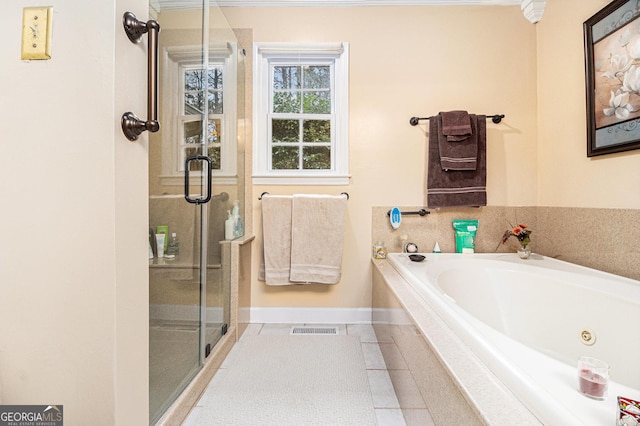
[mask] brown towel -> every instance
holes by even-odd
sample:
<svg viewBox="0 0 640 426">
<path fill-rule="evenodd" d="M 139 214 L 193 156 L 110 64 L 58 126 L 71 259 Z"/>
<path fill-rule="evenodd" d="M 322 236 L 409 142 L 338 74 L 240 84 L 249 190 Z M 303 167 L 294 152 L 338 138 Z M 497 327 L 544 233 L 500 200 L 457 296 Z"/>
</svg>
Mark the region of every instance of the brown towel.
<svg viewBox="0 0 640 426">
<path fill-rule="evenodd" d="M 486 115 L 470 115 L 473 129 L 477 129 L 477 163 L 476 170 L 452 170 L 446 171 L 442 169 L 439 156 L 439 138 L 444 137 L 440 129 L 441 123 L 441 116 L 430 118 L 427 166 L 427 206 L 431 208 L 461 206 L 486 206 Z"/>
<path fill-rule="evenodd" d="M 472 134 L 471 120 L 467 111 L 456 110 L 456 111 L 443 112 L 439 113 L 442 117 L 442 133 L 446 136 L 446 140 L 451 141 L 460 141 L 465 140 Z"/>
<path fill-rule="evenodd" d="M 476 170 L 477 165 L 478 143 L 478 134 L 475 115 L 464 113 L 469 121 L 469 134 L 466 135 L 464 140 L 451 141 L 444 131 L 445 116 L 452 115 L 451 113 L 440 113 L 439 116 L 433 118 L 430 120 L 442 119 L 441 133 L 438 138 L 439 153 L 440 163 L 443 170 Z"/>
</svg>

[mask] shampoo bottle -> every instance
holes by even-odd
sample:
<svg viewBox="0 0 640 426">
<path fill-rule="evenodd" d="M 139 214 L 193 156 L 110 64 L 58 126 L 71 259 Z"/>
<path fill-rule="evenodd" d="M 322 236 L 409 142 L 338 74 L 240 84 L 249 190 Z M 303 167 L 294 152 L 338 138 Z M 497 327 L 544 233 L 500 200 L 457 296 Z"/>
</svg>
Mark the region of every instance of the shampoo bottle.
<svg viewBox="0 0 640 426">
<path fill-rule="evenodd" d="M 229 209 L 228 211 L 227 209 L 228 217 L 225 221 L 225 239 L 228 240 L 232 240 L 234 237 L 234 220 Z"/>
<path fill-rule="evenodd" d="M 176 258 L 179 254 L 179 242 L 176 233 L 172 233 L 167 248 L 167 254 L 164 256 L 171 259 Z"/>
</svg>

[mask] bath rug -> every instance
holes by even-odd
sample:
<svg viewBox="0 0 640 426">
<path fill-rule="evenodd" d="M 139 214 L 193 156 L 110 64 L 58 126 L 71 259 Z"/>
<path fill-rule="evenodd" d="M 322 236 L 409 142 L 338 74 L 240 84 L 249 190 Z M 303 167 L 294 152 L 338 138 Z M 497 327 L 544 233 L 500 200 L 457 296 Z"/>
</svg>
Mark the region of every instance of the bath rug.
<svg viewBox="0 0 640 426">
<path fill-rule="evenodd" d="M 233 348 L 223 366 L 216 374 L 190 417 L 190 425 L 280 425 L 376 425 L 374 408 L 359 337 L 346 335 L 328 336 L 255 335 L 243 337 Z"/>
</svg>

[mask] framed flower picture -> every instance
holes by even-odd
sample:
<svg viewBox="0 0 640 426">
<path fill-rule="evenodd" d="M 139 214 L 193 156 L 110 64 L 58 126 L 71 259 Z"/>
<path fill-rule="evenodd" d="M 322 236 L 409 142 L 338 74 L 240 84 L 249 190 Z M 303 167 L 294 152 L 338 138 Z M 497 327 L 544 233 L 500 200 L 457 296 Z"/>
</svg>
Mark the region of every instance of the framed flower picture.
<svg viewBox="0 0 640 426">
<path fill-rule="evenodd" d="M 640 149 L 640 18 L 640 2 L 636 0 L 614 0 L 586 21 L 583 26 L 585 51 L 587 117 L 587 157 Z"/>
</svg>

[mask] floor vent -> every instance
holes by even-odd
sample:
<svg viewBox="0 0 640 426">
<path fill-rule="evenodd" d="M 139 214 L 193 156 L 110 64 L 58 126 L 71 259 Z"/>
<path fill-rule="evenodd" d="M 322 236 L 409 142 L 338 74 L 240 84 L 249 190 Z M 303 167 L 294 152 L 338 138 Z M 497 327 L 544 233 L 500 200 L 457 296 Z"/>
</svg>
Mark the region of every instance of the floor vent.
<svg viewBox="0 0 640 426">
<path fill-rule="evenodd" d="M 338 327 L 292 327 L 290 331 L 290 335 L 338 335 Z"/>
</svg>

